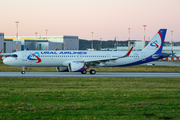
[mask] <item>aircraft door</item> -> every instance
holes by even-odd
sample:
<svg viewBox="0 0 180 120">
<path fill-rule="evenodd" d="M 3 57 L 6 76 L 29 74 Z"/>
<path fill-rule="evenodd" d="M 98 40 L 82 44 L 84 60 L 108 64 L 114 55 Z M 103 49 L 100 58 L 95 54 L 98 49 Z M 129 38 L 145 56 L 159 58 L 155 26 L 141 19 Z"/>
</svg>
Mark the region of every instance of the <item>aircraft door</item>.
<svg viewBox="0 0 180 120">
<path fill-rule="evenodd" d="M 145 56 L 146 57 L 145 53 L 141 52 L 143 53 L 141 53 L 142 61 L 145 61 L 146 60 Z"/>
<path fill-rule="evenodd" d="M 106 55 L 109 59 L 111 56 L 110 54 L 106 54 Z"/>
<path fill-rule="evenodd" d="M 27 53 L 26 52 L 22 52 L 22 61 L 27 61 Z"/>
<path fill-rule="evenodd" d="M 77 60 L 82 60 L 82 55 L 77 55 Z"/>
</svg>

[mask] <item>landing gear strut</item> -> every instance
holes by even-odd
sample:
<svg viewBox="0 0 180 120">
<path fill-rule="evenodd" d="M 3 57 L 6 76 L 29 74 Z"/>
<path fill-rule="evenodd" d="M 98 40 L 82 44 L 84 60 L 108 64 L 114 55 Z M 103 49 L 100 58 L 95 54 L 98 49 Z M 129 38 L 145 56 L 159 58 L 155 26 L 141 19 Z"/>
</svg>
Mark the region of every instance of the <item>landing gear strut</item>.
<svg viewBox="0 0 180 120">
<path fill-rule="evenodd" d="M 93 68 L 91 71 L 90 69 L 90 74 L 96 74 L 96 72 Z"/>
<path fill-rule="evenodd" d="M 21 74 L 25 74 L 25 67 L 22 67 L 23 71 L 22 69 Z"/>
</svg>

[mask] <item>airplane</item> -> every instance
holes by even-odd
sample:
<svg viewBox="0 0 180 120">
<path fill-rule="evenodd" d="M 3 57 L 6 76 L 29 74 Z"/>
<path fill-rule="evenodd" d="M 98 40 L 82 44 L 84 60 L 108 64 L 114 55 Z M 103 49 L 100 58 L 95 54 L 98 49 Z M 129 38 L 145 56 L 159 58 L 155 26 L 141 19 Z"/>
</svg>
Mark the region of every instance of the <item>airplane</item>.
<svg viewBox="0 0 180 120">
<path fill-rule="evenodd" d="M 56 67 L 57 72 L 82 72 L 80 73 L 85 74 L 87 73 L 86 69 L 90 67 L 90 74 L 96 74 L 96 71 L 92 68 L 99 67 L 123 67 L 137 65 L 142 64 L 160 59 L 167 57 L 173 54 L 169 53 L 162 53 L 162 50 L 164 42 L 167 29 L 160 29 L 146 47 L 141 51 L 132 51 L 133 47 L 127 52 L 125 51 L 59 51 L 61 50 L 53 51 L 21 51 L 13 53 L 10 57 L 4 59 L 2 63 L 13 66 L 22 67 L 22 74 L 25 74 L 25 68 L 28 67 Z"/>
</svg>

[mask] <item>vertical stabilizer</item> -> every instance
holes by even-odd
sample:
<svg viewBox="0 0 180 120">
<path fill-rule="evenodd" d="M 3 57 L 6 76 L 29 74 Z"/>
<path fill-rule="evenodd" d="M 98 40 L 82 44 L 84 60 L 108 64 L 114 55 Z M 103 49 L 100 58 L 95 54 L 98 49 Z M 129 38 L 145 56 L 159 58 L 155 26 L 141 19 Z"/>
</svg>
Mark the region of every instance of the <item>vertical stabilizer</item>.
<svg viewBox="0 0 180 120">
<path fill-rule="evenodd" d="M 4 52 L 3 48 L 0 53 L 3 53 Z"/>
<path fill-rule="evenodd" d="M 142 51 L 145 52 L 145 51 L 149 51 L 153 53 L 162 53 L 162 50 L 164 42 L 167 29 L 160 29 L 149 43 Z"/>
</svg>

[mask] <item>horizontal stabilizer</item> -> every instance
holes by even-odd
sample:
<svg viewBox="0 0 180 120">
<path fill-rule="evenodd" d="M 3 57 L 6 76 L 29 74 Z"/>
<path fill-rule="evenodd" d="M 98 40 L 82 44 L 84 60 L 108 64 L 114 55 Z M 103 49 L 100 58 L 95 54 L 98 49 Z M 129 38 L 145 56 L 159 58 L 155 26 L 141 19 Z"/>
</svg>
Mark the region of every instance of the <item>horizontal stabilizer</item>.
<svg viewBox="0 0 180 120">
<path fill-rule="evenodd" d="M 167 57 L 171 55 L 172 55 L 173 57 L 174 53 L 158 53 L 160 54 L 155 54 L 151 57 L 157 57 L 155 58 L 162 57 Z"/>
</svg>

